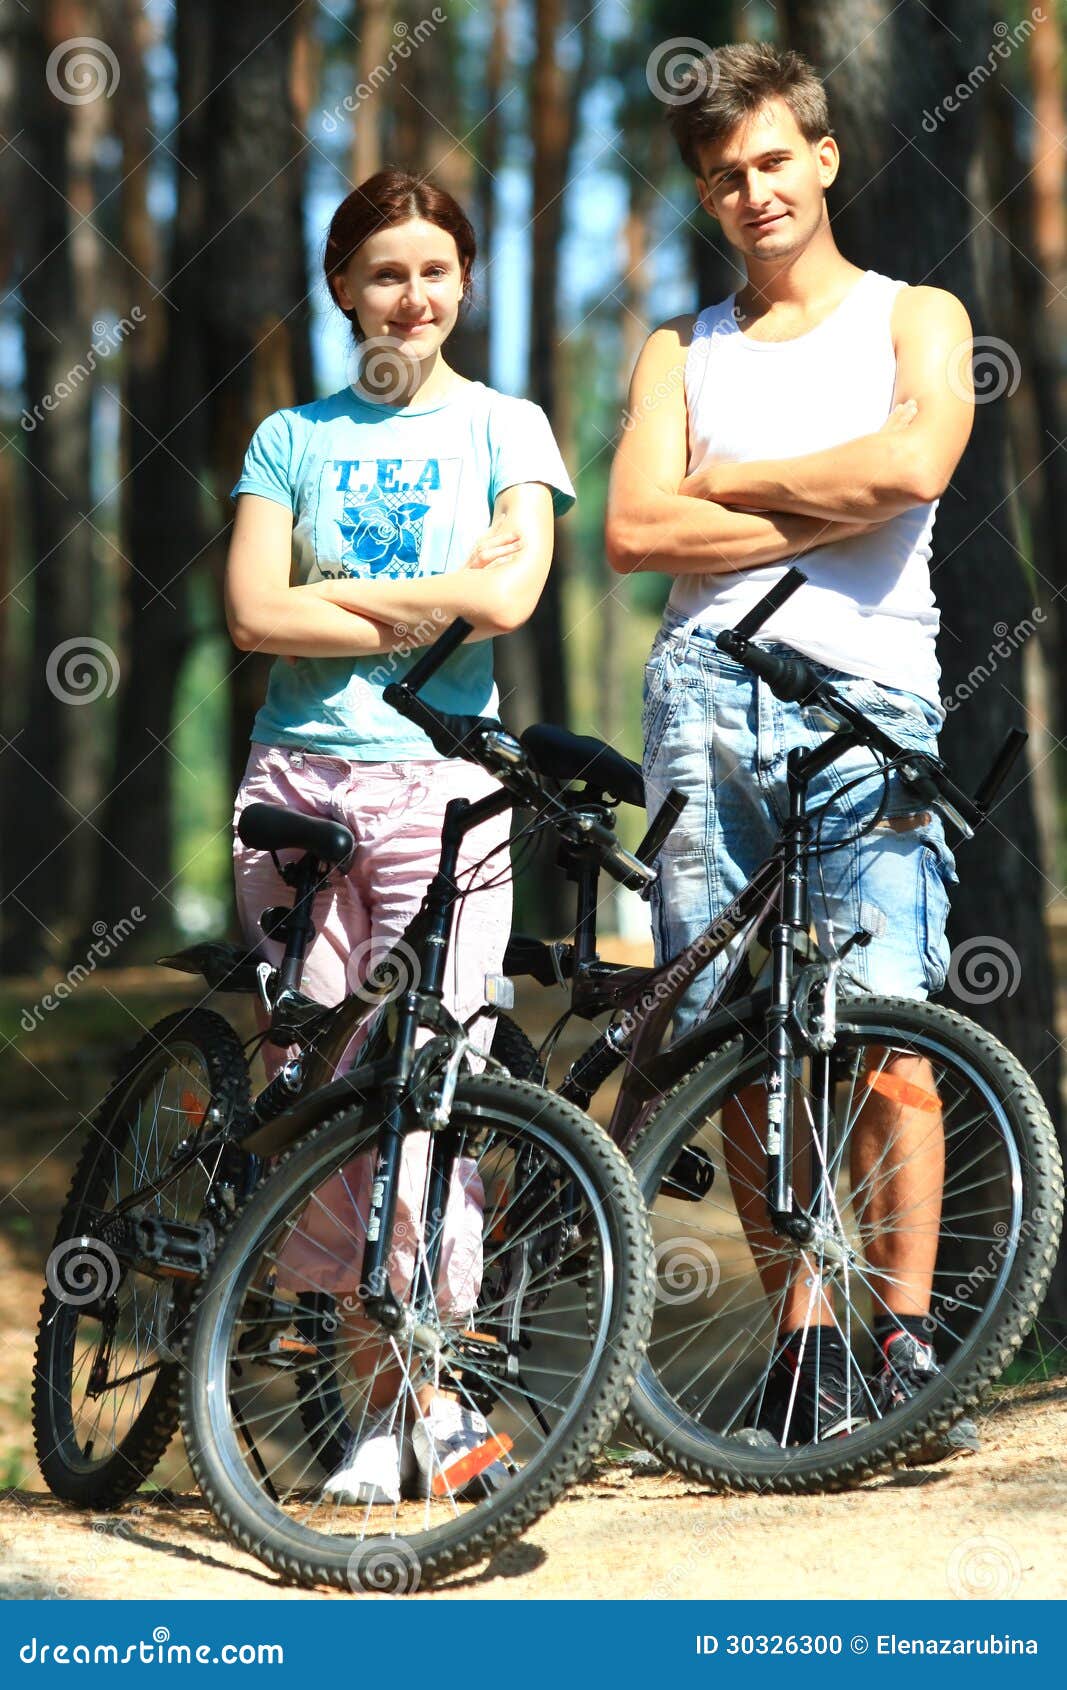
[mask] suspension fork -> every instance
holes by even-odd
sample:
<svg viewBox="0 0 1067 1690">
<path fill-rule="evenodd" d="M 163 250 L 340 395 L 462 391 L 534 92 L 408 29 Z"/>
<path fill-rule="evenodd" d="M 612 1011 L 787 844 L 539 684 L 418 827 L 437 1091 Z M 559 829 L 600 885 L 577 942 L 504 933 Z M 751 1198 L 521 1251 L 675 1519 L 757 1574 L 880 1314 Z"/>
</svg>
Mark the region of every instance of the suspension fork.
<svg viewBox="0 0 1067 1690">
<path fill-rule="evenodd" d="M 451 1126 L 432 1135 L 428 1177 L 424 1247 L 418 1251 L 415 1301 L 426 1319 L 435 1311 L 435 1289 L 443 1246 L 445 1218 L 452 1173 L 459 1149 L 460 1132 Z"/>
<path fill-rule="evenodd" d="M 425 940 L 418 959 L 421 975 L 417 989 L 409 989 L 402 997 L 395 1042 L 393 1073 L 381 1084 L 382 1105 L 359 1295 L 367 1313 L 390 1331 L 400 1331 L 406 1315 L 389 1282 L 388 1269 L 403 1146 L 411 1111 L 409 1096 L 420 1020 L 419 997 L 441 998 L 447 954 L 454 923 L 454 910 L 460 892 L 456 883 L 460 844 L 468 832 L 514 806 L 514 798 L 502 789 L 472 803 L 464 798 L 454 799 L 446 806 L 439 866 L 427 891 Z M 432 1293 L 441 1253 L 444 1209 L 451 1166 L 448 1143 L 436 1144 L 452 1135 L 435 1133 L 430 1168 L 431 1215 L 439 1211 L 443 1223 L 435 1228 L 428 1243 L 425 1263 L 420 1262 L 418 1294 Z"/>
<path fill-rule="evenodd" d="M 806 1243 L 814 1232 L 809 1216 L 799 1211 L 792 1184 L 795 1093 L 802 1066 L 791 1024 L 795 944 L 808 932 L 811 917 L 806 872 L 806 848 L 811 828 L 804 809 L 807 778 L 804 753 L 795 748 L 787 757 L 789 815 L 783 833 L 783 849 L 779 902 L 782 918 L 770 931 L 772 982 L 767 1017 L 767 1043 L 770 1059 L 768 1074 L 766 1199 L 770 1221 L 776 1232 Z"/>
</svg>

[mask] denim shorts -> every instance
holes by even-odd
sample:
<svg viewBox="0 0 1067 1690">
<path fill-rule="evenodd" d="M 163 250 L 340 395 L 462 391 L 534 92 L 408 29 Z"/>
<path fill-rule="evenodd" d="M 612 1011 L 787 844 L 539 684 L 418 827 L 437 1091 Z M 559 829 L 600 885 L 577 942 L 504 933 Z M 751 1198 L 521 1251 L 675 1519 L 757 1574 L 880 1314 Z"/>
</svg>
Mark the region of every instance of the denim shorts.
<svg viewBox="0 0 1067 1690">
<path fill-rule="evenodd" d="M 663 962 L 697 937 L 740 892 L 770 851 L 788 811 L 786 758 L 792 748 L 810 749 L 825 740 L 832 729 L 813 710 L 778 700 L 767 686 L 715 647 L 713 630 L 667 622 L 659 632 L 646 667 L 643 704 L 644 773 L 650 817 L 672 787 L 686 794 L 689 802 L 663 848 L 652 903 L 657 962 Z M 813 779 L 806 798 L 809 815 L 834 797 L 821 822 L 821 844 L 845 841 L 808 864 L 812 919 L 821 948 L 830 955 L 862 926 L 877 936 L 849 951 L 840 988 L 923 998 L 943 988 L 950 957 L 945 929 L 955 865 L 940 818 L 906 791 L 893 771 L 882 819 L 862 840 L 846 842 L 877 810 L 886 788 L 872 752 L 855 746 Z M 932 703 L 911 692 L 888 687 L 811 662 L 811 667 L 896 741 L 936 753 L 940 716 Z M 742 938 L 709 963 L 679 1000 L 673 1027 L 677 1037 L 705 1014 Z M 796 656 L 792 648 L 762 641 L 770 651 Z"/>
</svg>

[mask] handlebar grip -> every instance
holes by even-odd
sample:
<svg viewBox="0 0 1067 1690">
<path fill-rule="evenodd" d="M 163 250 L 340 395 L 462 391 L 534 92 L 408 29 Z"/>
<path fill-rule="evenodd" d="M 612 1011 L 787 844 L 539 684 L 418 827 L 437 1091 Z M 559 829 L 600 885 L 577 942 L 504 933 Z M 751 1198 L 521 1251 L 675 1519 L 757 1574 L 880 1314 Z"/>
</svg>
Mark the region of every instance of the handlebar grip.
<svg viewBox="0 0 1067 1690">
<path fill-rule="evenodd" d="M 1029 737 L 1027 731 L 1014 726 L 1006 736 L 989 770 L 974 794 L 974 803 L 982 812 L 987 812 L 993 800 L 1003 784 L 1013 764 Z"/>
<path fill-rule="evenodd" d="M 649 865 L 655 860 L 683 810 L 688 803 L 688 796 L 672 787 L 636 850 L 636 859 Z"/>
<path fill-rule="evenodd" d="M 716 646 L 766 682 L 774 694 L 785 702 L 803 703 L 822 686 L 821 677 L 802 659 L 777 656 L 751 644 L 733 629 L 728 629 L 716 635 Z"/>
<path fill-rule="evenodd" d="M 472 631 L 472 624 L 458 616 L 423 653 L 404 677 L 404 684 L 410 693 L 417 693 L 468 636 Z"/>
<path fill-rule="evenodd" d="M 807 577 L 799 568 L 793 567 L 782 578 L 742 619 L 732 631 L 742 640 L 747 640 L 807 581 Z"/>
<path fill-rule="evenodd" d="M 389 683 L 383 693 L 384 701 L 422 729 L 442 756 L 449 758 L 473 758 L 467 742 L 473 728 L 483 725 L 483 718 L 447 714 L 439 711 L 410 691 L 406 683 Z"/>
</svg>

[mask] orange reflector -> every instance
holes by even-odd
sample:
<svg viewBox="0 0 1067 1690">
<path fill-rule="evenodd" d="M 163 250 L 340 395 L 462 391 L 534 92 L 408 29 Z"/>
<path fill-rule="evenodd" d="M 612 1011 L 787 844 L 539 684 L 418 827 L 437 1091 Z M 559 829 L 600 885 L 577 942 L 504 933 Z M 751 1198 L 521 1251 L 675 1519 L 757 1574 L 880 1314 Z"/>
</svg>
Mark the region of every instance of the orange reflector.
<svg viewBox="0 0 1067 1690">
<path fill-rule="evenodd" d="M 280 1336 L 272 1339 L 269 1347 L 271 1352 L 279 1355 L 316 1357 L 319 1353 L 317 1345 L 298 1338 Z"/>
<path fill-rule="evenodd" d="M 467 1483 L 512 1449 L 512 1439 L 506 1434 L 499 1434 L 492 1437 L 435 1475 L 430 1489 L 435 1497 L 444 1497 L 451 1491 L 463 1488 Z"/>
<path fill-rule="evenodd" d="M 480 1342 L 499 1346 L 501 1341 L 497 1337 L 471 1329 L 466 1329 L 459 1334 L 461 1339 L 475 1340 Z"/>
<path fill-rule="evenodd" d="M 190 1090 L 184 1090 L 181 1094 L 179 1107 L 191 1126 L 198 1124 L 203 1115 L 206 1104 L 200 1094 Z"/>
<path fill-rule="evenodd" d="M 866 1076 L 867 1087 L 897 1103 L 929 1112 L 937 1112 L 941 1105 L 936 1093 L 929 1092 L 913 1082 L 884 1071 L 877 1072 L 872 1070 Z"/>
</svg>

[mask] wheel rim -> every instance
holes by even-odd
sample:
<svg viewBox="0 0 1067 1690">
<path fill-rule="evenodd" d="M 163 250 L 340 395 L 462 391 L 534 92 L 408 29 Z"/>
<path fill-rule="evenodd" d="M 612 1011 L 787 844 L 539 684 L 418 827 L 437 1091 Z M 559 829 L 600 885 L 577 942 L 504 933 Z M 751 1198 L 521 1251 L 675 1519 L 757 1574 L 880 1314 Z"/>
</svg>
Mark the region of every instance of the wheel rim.
<svg viewBox="0 0 1067 1690">
<path fill-rule="evenodd" d="M 423 1554 L 470 1540 L 472 1511 L 486 1512 L 534 1486 L 584 1405 L 588 1385 L 605 1354 L 617 1273 L 611 1234 L 602 1199 L 580 1161 L 532 1123 L 456 1102 L 451 1122 L 459 1134 L 458 1154 L 471 1160 L 485 1188 L 481 1287 L 473 1310 L 422 1309 L 423 1316 L 440 1329 L 443 1351 L 438 1380 L 464 1407 L 489 1414 L 489 1438 L 498 1441 L 506 1482 L 495 1494 L 458 1495 L 445 1478 L 441 1495 L 380 1504 L 340 1502 L 324 1491 L 323 1438 L 309 1435 L 308 1391 L 297 1388 L 301 1372 L 329 1378 L 328 1406 L 318 1425 L 328 1427 L 331 1460 L 339 1438 L 357 1444 L 374 1429 L 396 1435 L 401 1446 L 422 1417 L 416 1399 L 420 1375 L 415 1348 L 389 1343 L 377 1330 L 364 1341 L 350 1312 L 337 1323 L 333 1355 L 301 1358 L 264 1380 L 264 1365 L 245 1335 L 265 1328 L 263 1293 L 287 1307 L 267 1310 L 280 1336 L 322 1316 L 324 1296 L 344 1311 L 342 1287 L 302 1257 L 299 1289 L 286 1266 L 288 1239 L 320 1235 L 315 1223 L 305 1224 L 310 1194 L 328 1183 L 318 1169 L 258 1227 L 258 1241 L 234 1274 L 224 1256 L 195 1320 L 210 1327 L 201 1347 L 209 1383 L 203 1429 L 193 1435 L 224 1488 L 254 1509 L 264 1541 L 341 1571 L 354 1588 L 404 1587 Z M 553 1206 L 562 1185 L 577 1206 L 582 1233 L 554 1255 L 547 1249 L 532 1263 L 522 1306 L 521 1380 L 507 1380 L 495 1344 L 505 1338 L 518 1254 L 557 1224 Z M 351 1139 L 341 1172 L 352 1207 L 341 1217 L 336 1186 L 327 1206 L 331 1222 L 346 1221 L 355 1272 L 361 1236 L 347 1222 L 363 1223 L 356 1164 L 374 1141 L 369 1130 Z M 373 1390 L 389 1360 L 400 1377 L 386 1392 Z M 520 1150 L 531 1152 L 536 1165 L 515 1185 Z M 249 1434 L 259 1450 L 259 1463 L 248 1448 Z M 545 1194 L 529 1202 L 538 1179 Z"/>
<path fill-rule="evenodd" d="M 879 1390 L 873 1387 L 885 1367 L 874 1338 L 874 1315 L 889 1315 L 888 1275 L 872 1263 L 872 1230 L 863 1209 L 893 1164 L 854 1177 L 850 1149 L 872 1090 L 865 1083 L 862 1050 L 888 1049 L 929 1058 L 944 1127 L 945 1179 L 931 1297 L 921 1329 L 924 1342 L 933 1343 L 939 1367 L 966 1361 L 1000 1299 L 1019 1247 L 1023 1215 L 1023 1172 L 1010 1118 L 979 1068 L 932 1032 L 901 1040 L 899 1027 L 873 1024 L 840 1029 L 840 1041 L 857 1059 L 835 1086 L 835 1132 L 827 1157 L 833 1201 L 824 1205 L 824 1231 L 806 1250 L 779 1240 L 777 1265 L 750 1243 L 738 1212 L 722 1128 L 722 1104 L 762 1065 L 759 1056 L 661 1152 L 644 1173 L 659 1272 L 656 1317 L 640 1385 L 661 1415 L 669 1417 L 681 1435 L 749 1463 L 752 1427 L 772 1422 L 778 1449 L 767 1448 L 766 1461 L 823 1462 L 831 1442 L 834 1455 L 887 1440 L 886 1420 L 914 1411 L 919 1390 L 894 1405 L 882 1401 L 888 1383 L 897 1395 L 904 1381 L 891 1371 Z M 811 1419 L 815 1437 L 807 1438 L 795 1391 L 782 1419 L 763 1411 L 774 1386 L 781 1397 L 781 1361 L 789 1290 L 772 1295 L 764 1282 L 772 1267 L 810 1281 L 802 1365 L 818 1366 L 825 1348 L 818 1331 L 827 1301 L 863 1425 L 822 1439 L 818 1414 Z M 670 1170 L 692 1180 L 692 1166 L 676 1163 L 683 1144 L 707 1157 L 717 1172 L 711 1192 L 699 1202 L 683 1201 L 663 1180 Z M 878 1243 L 907 1230 L 889 1205 Z M 924 1386 L 924 1401 L 951 1390 L 944 1378 Z M 830 1279 L 834 1288 L 829 1300 L 820 1296 Z"/>
</svg>

